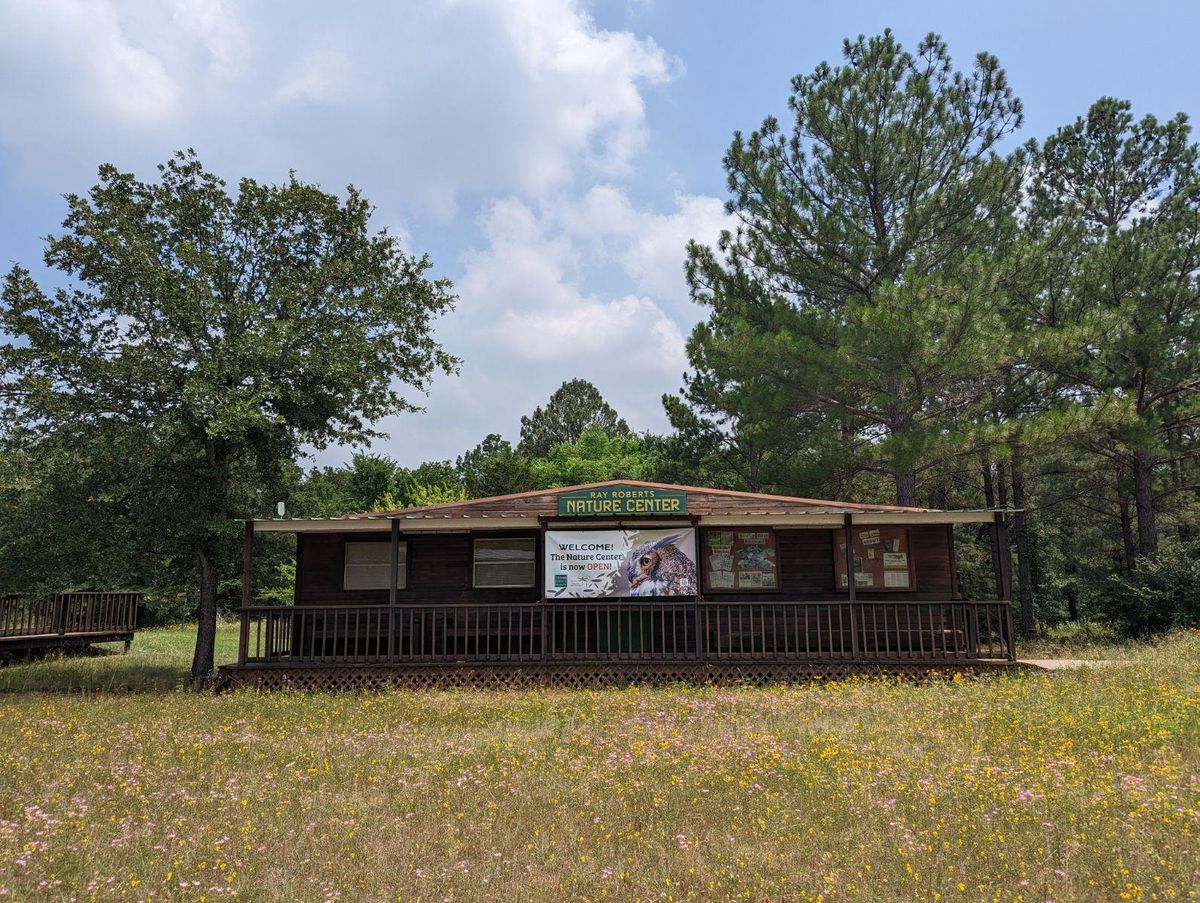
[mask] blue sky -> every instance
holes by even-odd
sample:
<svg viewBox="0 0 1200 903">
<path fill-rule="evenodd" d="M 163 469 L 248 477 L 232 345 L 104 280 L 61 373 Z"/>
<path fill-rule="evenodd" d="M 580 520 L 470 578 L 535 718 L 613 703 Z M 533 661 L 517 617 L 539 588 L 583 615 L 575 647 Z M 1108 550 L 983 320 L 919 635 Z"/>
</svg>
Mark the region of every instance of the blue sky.
<svg viewBox="0 0 1200 903">
<path fill-rule="evenodd" d="M 842 38 L 892 28 L 909 47 L 928 31 L 941 32 L 962 67 L 983 49 L 998 56 L 1025 105 L 1026 125 L 1017 139 L 1042 138 L 1104 94 L 1130 98 L 1138 113 L 1200 112 L 1194 38 L 1200 18 L 1196 2 L 839 3 L 519 0 L 367 0 L 338 4 L 295 0 L 0 0 L 0 266 L 20 262 L 39 271 L 42 236 L 56 229 L 64 212 L 60 194 L 89 187 L 102 160 L 146 175 L 176 147 L 192 146 L 222 176 L 279 180 L 290 168 L 332 190 L 353 181 L 378 205 L 377 223 L 401 232 L 411 250 L 430 252 L 437 273 L 454 279 L 461 298 L 457 311 L 438 324 L 438 336 L 464 363 L 460 376 L 439 379 L 423 403 L 428 411 L 386 421 L 390 438 L 375 446 L 407 464 L 455 456 L 492 431 L 515 440 L 520 419 L 567 377 L 589 377 L 637 429 L 665 429 L 659 398 L 680 386 L 686 334 L 704 312 L 688 301 L 681 268 L 687 238 L 711 241 L 725 224 L 722 155 L 734 129 L 751 130 L 768 114 L 785 114 L 790 77 L 840 56 Z M 326 449 L 320 463 L 344 461 L 349 449 Z"/>
</svg>

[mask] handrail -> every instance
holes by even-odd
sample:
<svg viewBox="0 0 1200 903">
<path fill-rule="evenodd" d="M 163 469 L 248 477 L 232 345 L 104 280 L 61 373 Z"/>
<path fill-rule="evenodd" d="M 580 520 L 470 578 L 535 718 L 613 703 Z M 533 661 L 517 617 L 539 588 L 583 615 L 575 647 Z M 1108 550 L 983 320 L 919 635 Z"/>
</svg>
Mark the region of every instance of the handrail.
<svg viewBox="0 0 1200 903">
<path fill-rule="evenodd" d="M 135 630 L 141 594 L 136 592 L 78 592 L 37 596 L 22 594 L 0 594 L 0 639 L 57 635 L 61 636 L 95 634 L 99 635 L 131 633 Z"/>
<path fill-rule="evenodd" d="M 250 606 L 241 610 L 240 664 L 419 663 L 726 660 L 787 661 L 791 660 L 941 662 L 1015 659 L 1011 606 L 1003 601 L 758 600 L 722 602 L 626 600 L 562 600 L 498 604 L 486 603 Z"/>
</svg>

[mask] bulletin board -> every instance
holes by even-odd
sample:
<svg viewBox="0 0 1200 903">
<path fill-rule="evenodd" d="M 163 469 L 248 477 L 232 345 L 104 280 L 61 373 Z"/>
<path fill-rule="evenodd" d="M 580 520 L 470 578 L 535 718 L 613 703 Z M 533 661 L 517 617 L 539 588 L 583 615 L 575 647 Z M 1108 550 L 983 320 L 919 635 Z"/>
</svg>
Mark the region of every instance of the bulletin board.
<svg viewBox="0 0 1200 903">
<path fill-rule="evenodd" d="M 767 528 L 747 528 L 745 529 L 711 530 L 705 531 L 703 562 L 704 579 L 707 590 L 714 593 L 733 592 L 776 592 L 780 584 L 778 553 L 774 531 Z"/>
<path fill-rule="evenodd" d="M 912 550 L 908 529 L 903 527 L 872 527 L 852 527 L 852 539 L 856 592 L 904 592 L 916 590 L 916 577 Z M 844 530 L 836 530 L 834 536 L 836 586 L 841 590 L 847 589 L 847 574 Z"/>
</svg>

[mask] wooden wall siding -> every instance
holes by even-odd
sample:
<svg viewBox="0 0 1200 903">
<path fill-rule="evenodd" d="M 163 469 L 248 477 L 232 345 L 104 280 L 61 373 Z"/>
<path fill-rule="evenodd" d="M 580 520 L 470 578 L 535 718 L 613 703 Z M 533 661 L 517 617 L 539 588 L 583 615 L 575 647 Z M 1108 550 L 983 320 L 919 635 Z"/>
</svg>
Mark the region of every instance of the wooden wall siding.
<svg viewBox="0 0 1200 903">
<path fill-rule="evenodd" d="M 951 562 L 952 557 L 948 532 L 944 525 L 922 525 L 908 527 L 913 551 L 917 592 L 911 598 L 950 599 L 954 597 L 954 581 Z"/>
<path fill-rule="evenodd" d="M 488 532 L 488 537 L 530 536 L 538 539 L 535 587 L 526 589 L 473 589 L 472 584 L 473 535 L 466 533 L 410 534 L 402 537 L 408 545 L 407 587 L 397 593 L 397 602 L 429 604 L 530 602 L 541 598 L 543 571 L 540 532 Z M 841 532 L 827 529 L 781 529 L 776 531 L 780 573 L 779 593 L 704 593 L 708 601 L 748 601 L 754 598 L 786 597 L 801 599 L 844 598 L 845 591 L 835 586 L 833 542 Z M 345 541 L 390 541 L 387 533 L 298 534 L 297 604 L 387 604 L 388 590 L 342 590 Z M 921 525 L 908 527 L 917 583 L 914 591 L 859 593 L 866 600 L 908 599 L 915 600 L 946 600 L 954 597 L 949 533 L 943 525 Z"/>
<path fill-rule="evenodd" d="M 746 601 L 750 598 L 778 595 L 801 599 L 836 598 L 844 597 L 847 591 L 836 586 L 833 542 L 841 540 L 841 531 L 826 529 L 778 529 L 775 534 L 780 568 L 780 592 L 722 594 L 710 591 L 704 594 L 709 601 Z M 913 591 L 860 592 L 859 596 L 865 600 L 909 599 L 916 600 L 947 600 L 953 598 L 951 559 L 948 533 L 943 525 L 908 526 L 915 571 L 915 587 Z"/>
<path fill-rule="evenodd" d="M 540 533 L 506 531 L 486 533 L 488 538 L 531 537 L 539 540 L 534 588 L 500 589 L 475 589 L 472 585 L 473 536 L 465 533 L 402 534 L 402 541 L 407 542 L 407 586 L 397 592 L 397 601 L 402 604 L 418 601 L 425 604 L 535 601 L 541 597 Z M 389 533 L 370 534 L 356 533 L 341 534 L 299 534 L 300 552 L 298 559 L 296 600 L 300 604 L 342 603 L 347 604 L 388 604 L 387 589 L 346 591 L 342 588 L 344 568 L 344 546 L 347 541 L 367 541 L 390 542 Z"/>
<path fill-rule="evenodd" d="M 780 566 L 780 585 L 784 592 L 802 595 L 827 596 L 836 592 L 834 571 L 833 530 L 822 529 L 818 530 L 780 530 L 775 533 Z"/>
</svg>

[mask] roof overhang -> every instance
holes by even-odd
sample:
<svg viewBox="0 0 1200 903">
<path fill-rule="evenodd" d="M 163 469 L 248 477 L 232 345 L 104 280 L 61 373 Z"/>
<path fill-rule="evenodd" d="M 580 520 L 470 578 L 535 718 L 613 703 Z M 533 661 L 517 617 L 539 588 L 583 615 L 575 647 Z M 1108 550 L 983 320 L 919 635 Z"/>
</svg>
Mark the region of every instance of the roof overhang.
<svg viewBox="0 0 1200 903">
<path fill-rule="evenodd" d="M 344 519 L 266 519 L 253 521 L 254 531 L 260 533 L 333 533 L 390 531 L 392 522 L 397 521 L 403 533 L 508 530 L 540 530 L 542 525 L 537 516 L 492 514 L 476 516 L 438 516 L 432 515 L 363 517 Z M 992 523 L 997 512 L 990 510 L 962 511 L 891 511 L 871 512 L 822 510 L 784 514 L 741 514 L 699 515 L 694 518 L 698 525 L 715 527 L 770 526 L 778 528 L 809 529 L 839 527 L 845 523 L 847 513 L 855 525 L 918 525 Z M 596 519 L 551 521 L 550 529 L 614 528 L 613 519 Z M 681 522 L 658 519 L 635 520 L 626 518 L 619 522 L 626 527 L 680 526 Z"/>
<path fill-rule="evenodd" d="M 541 529 L 536 516 L 493 516 L 461 517 L 393 517 L 338 519 L 271 519 L 254 521 L 254 531 L 261 533 L 332 533 L 355 532 L 390 532 L 392 521 L 398 521 L 403 532 L 456 532 L 490 530 L 512 530 Z"/>
</svg>

